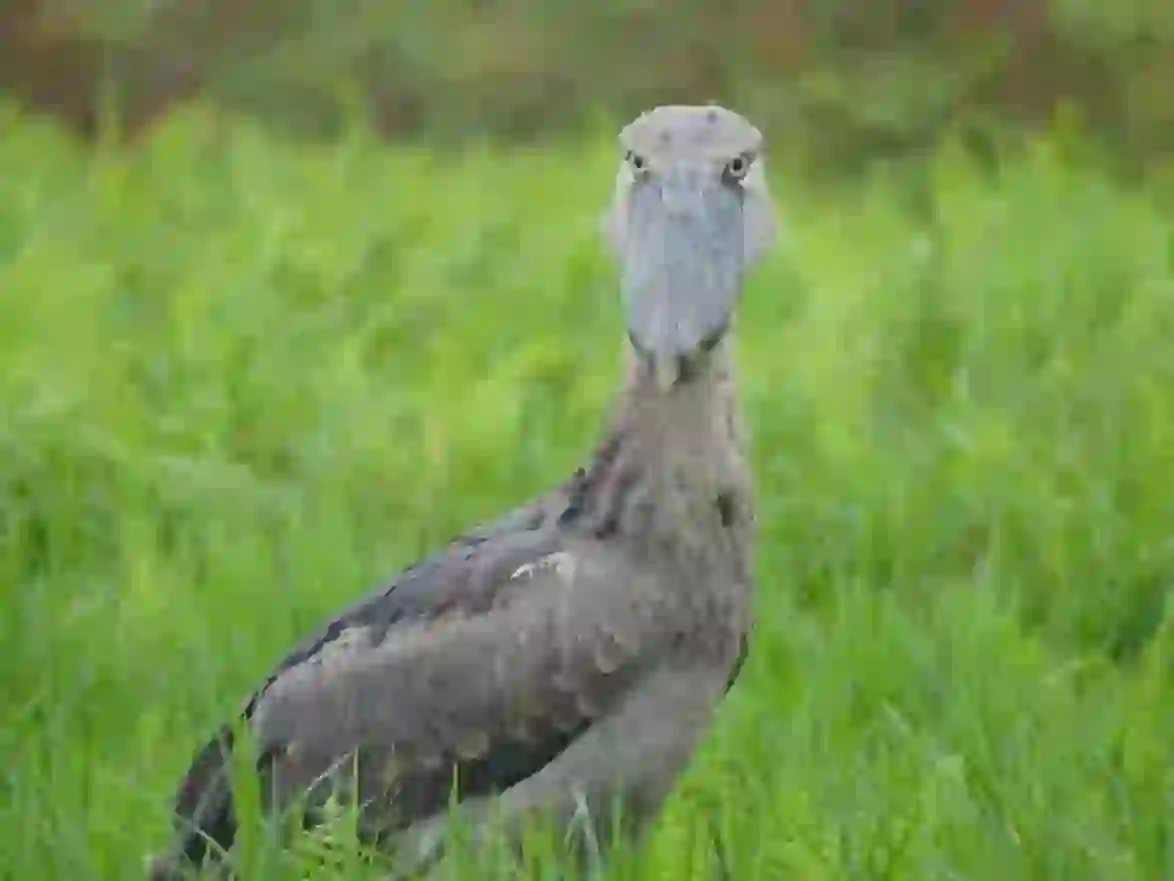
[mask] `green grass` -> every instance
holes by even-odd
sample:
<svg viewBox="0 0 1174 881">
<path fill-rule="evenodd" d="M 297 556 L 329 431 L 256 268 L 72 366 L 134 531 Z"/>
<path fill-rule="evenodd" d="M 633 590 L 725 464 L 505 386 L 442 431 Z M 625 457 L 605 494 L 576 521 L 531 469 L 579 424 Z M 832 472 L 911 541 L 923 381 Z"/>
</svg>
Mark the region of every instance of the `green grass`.
<svg viewBox="0 0 1174 881">
<path fill-rule="evenodd" d="M 450 156 L 377 148 L 360 135 L 332 149 L 298 149 L 192 114 L 130 156 L 87 155 L 51 131 L 17 118 L 0 145 L 0 667 L 0 877 L 129 880 L 167 835 L 167 800 L 192 751 L 293 641 L 339 606 L 463 527 L 514 505 L 569 472 L 588 448 L 618 372 L 621 329 L 612 273 L 596 240 L 596 213 L 611 188 L 611 142 L 547 152 Z M 775 254 L 753 277 L 741 323 L 740 358 L 761 494 L 758 623 L 749 666 L 632 876 L 644 879 L 709 879 L 688 840 L 698 818 L 718 817 L 738 881 L 766 879 L 1153 879 L 1174 877 L 1174 529 L 1174 233 L 1153 193 L 1129 192 L 1039 143 L 985 177 L 949 148 L 918 169 L 838 191 L 811 192 L 779 162 L 775 176 L 788 227 Z M 913 215 L 912 179 L 937 202 L 933 229 Z"/>
</svg>

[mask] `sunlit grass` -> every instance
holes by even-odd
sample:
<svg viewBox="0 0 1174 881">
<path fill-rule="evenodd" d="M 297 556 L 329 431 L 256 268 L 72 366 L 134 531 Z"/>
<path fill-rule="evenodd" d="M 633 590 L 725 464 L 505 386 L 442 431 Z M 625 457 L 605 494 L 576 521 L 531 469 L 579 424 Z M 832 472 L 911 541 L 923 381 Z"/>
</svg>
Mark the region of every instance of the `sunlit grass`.
<svg viewBox="0 0 1174 881">
<path fill-rule="evenodd" d="M 612 272 L 597 242 L 596 214 L 611 188 L 612 146 L 453 157 L 375 146 L 359 136 L 333 149 L 296 149 L 192 115 L 129 156 L 87 156 L 54 133 L 22 120 L 0 144 L 0 569 L 4 727 L 0 731 L 0 876 L 24 879 L 130 879 L 167 834 L 167 800 L 192 751 L 298 635 L 390 573 L 466 526 L 516 504 L 568 473 L 588 448 L 618 372 L 620 329 Z M 754 275 L 741 322 L 740 358 L 761 493 L 758 624 L 752 656 L 699 759 L 668 808 L 633 878 L 710 878 L 693 833 L 716 819 L 737 879 L 1152 879 L 1174 876 L 1174 636 L 1167 604 L 1174 563 L 1174 247 L 1170 224 L 1142 193 L 1123 191 L 1092 170 L 1066 167 L 1043 145 L 984 177 L 950 149 L 920 168 L 844 192 L 817 192 L 777 175 L 788 225 L 775 256 Z M 914 184 L 934 195 L 936 224 L 910 214 Z M 355 877 L 353 868 L 308 877 Z"/>
</svg>

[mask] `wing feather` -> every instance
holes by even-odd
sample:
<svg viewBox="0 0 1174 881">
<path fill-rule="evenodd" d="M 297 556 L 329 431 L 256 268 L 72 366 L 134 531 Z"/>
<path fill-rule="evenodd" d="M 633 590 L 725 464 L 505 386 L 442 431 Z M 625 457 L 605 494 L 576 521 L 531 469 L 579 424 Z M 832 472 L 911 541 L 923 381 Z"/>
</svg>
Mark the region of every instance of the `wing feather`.
<svg viewBox="0 0 1174 881">
<path fill-rule="evenodd" d="M 476 527 L 455 538 L 446 548 L 427 556 L 352 605 L 294 647 L 242 705 L 239 715 L 247 723 L 272 684 L 290 670 L 346 655 L 358 646 L 380 644 L 392 635 L 425 622 L 477 612 L 492 605 L 494 595 L 515 571 L 558 550 L 559 544 L 552 524 L 584 477 L 580 470 L 561 486 L 489 524 Z M 231 848 L 236 830 L 232 794 L 226 772 L 234 745 L 233 725 L 226 724 L 197 752 L 175 795 L 175 837 L 168 850 L 152 860 L 151 878 L 171 878 L 180 862 L 200 863 L 212 848 L 211 843 L 224 850 Z M 476 764 L 471 767 L 472 780 L 513 779 L 511 774 L 494 773 Z M 258 756 L 257 770 L 263 777 L 271 775 L 276 755 L 265 751 Z M 559 747 L 548 740 L 548 751 Z"/>
<path fill-rule="evenodd" d="M 547 570 L 515 586 L 514 597 L 498 605 L 397 631 L 385 641 L 342 654 L 335 663 L 304 663 L 286 671 L 274 681 L 253 713 L 262 744 L 297 744 L 299 749 L 343 751 L 366 742 L 391 743 L 410 750 L 450 747 L 481 730 L 502 733 L 521 715 L 541 712 L 565 694 L 589 694 L 616 664 L 600 662 L 610 652 L 639 653 L 672 617 L 671 592 L 649 589 L 634 600 L 629 582 L 633 576 L 606 560 L 597 567 L 589 554 L 578 555 L 573 583 Z"/>
</svg>

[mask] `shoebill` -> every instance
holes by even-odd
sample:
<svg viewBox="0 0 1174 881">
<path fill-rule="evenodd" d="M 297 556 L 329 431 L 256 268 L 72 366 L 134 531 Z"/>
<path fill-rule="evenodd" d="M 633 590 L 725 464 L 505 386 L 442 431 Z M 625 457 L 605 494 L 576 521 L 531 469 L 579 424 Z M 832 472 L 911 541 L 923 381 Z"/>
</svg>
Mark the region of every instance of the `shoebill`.
<svg viewBox="0 0 1174 881">
<path fill-rule="evenodd" d="M 614 196 L 603 221 L 604 239 L 617 264 L 627 325 L 625 376 L 596 447 L 584 467 L 559 486 L 492 523 L 471 530 L 345 610 L 289 653 L 248 698 L 237 721 L 250 729 L 265 812 L 273 813 L 296 803 L 311 827 L 330 798 L 357 806 L 362 839 L 418 868 L 441 854 L 450 808 L 478 828 L 510 837 L 534 816 L 572 826 L 586 816 L 595 830 L 611 830 L 616 808 L 633 836 L 646 827 L 692 755 L 746 653 L 752 593 L 753 490 L 729 350 L 732 320 L 747 272 L 770 246 L 775 228 L 758 129 L 742 116 L 719 106 L 663 106 L 645 113 L 621 130 Z M 227 767 L 235 736 L 227 724 L 195 757 L 175 796 L 175 835 L 169 848 L 151 860 L 151 879 L 164 881 L 208 860 L 228 864 L 238 823 Z"/>
</svg>

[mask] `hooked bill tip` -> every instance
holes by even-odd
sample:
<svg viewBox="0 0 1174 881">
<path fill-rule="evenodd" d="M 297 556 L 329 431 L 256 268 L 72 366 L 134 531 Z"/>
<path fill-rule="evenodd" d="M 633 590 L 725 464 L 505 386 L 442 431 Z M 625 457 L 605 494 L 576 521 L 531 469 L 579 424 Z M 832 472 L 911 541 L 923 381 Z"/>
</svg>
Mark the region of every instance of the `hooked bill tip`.
<svg viewBox="0 0 1174 881">
<path fill-rule="evenodd" d="M 682 364 L 685 356 L 678 353 L 653 350 L 642 343 L 634 330 L 629 330 L 628 336 L 630 344 L 634 353 L 647 367 L 651 373 L 656 384 L 662 391 L 666 391 L 676 384 L 683 372 Z"/>
<path fill-rule="evenodd" d="M 677 381 L 681 373 L 680 366 L 680 359 L 676 357 L 659 355 L 653 357 L 653 373 L 657 386 L 663 391 L 670 389 Z"/>
</svg>

